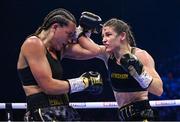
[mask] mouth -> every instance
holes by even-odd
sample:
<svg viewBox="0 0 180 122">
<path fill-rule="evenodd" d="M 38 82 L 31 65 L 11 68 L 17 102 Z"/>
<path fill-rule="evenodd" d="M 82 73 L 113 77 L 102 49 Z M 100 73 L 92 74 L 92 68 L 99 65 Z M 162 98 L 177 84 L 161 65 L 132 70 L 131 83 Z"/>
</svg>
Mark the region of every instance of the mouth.
<svg viewBox="0 0 180 122">
<path fill-rule="evenodd" d="M 63 41 L 62 45 L 64 46 L 68 44 L 68 42 L 67 41 Z"/>
<path fill-rule="evenodd" d="M 107 49 L 109 46 L 108 44 L 104 44 L 104 45 Z"/>
<path fill-rule="evenodd" d="M 64 47 L 68 44 L 63 43 L 62 46 Z"/>
</svg>

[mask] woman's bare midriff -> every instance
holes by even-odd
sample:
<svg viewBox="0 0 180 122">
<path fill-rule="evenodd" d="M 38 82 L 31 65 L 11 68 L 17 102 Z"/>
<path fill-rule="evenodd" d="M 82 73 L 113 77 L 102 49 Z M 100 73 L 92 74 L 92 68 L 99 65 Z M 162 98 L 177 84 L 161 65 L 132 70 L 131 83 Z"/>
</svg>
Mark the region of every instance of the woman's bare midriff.
<svg viewBox="0 0 180 122">
<path fill-rule="evenodd" d="M 135 92 L 123 92 L 125 93 L 121 92 L 116 92 L 114 91 L 115 98 L 119 107 L 120 108 L 125 105 L 129 104 L 129 103 L 137 101 L 144 100 L 148 99 L 148 92 L 147 91 Z"/>
<path fill-rule="evenodd" d="M 28 86 L 23 86 L 23 88 L 25 92 L 26 96 L 32 95 L 38 93 L 42 92 L 42 89 L 36 85 L 32 85 Z"/>
</svg>

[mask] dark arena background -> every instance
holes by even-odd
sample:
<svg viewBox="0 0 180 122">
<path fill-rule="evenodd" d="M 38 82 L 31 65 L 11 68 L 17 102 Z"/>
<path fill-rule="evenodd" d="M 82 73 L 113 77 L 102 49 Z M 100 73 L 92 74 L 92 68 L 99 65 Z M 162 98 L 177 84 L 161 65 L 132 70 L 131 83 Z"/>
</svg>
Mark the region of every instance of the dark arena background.
<svg viewBox="0 0 180 122">
<path fill-rule="evenodd" d="M 82 11 L 89 11 L 97 14 L 102 17 L 103 22 L 113 17 L 121 19 L 130 24 L 136 40 L 137 46 L 149 52 L 155 60 L 156 68 L 162 79 L 164 91 L 162 97 L 157 97 L 149 93 L 150 100 L 176 100 L 180 99 L 180 47 L 180 0 L 8 0 L 0 2 L 0 13 L 1 49 L 0 47 L 1 53 L 0 66 L 1 70 L 0 91 L 0 103 L 25 103 L 26 101 L 25 95 L 18 77 L 16 69 L 18 54 L 20 50 L 20 47 L 26 37 L 34 32 L 42 22 L 46 14 L 50 11 L 56 8 L 65 8 L 75 15 L 77 22 Z M 86 71 L 93 70 L 100 72 L 103 76 L 104 84 L 104 89 L 102 94 L 98 95 L 94 95 L 83 92 L 70 95 L 70 102 L 102 102 L 115 101 L 112 90 L 107 80 L 107 72 L 104 63 L 98 59 L 93 59 L 84 61 L 80 61 L 67 59 L 63 59 L 62 61 L 64 69 L 64 78 L 72 78 L 77 77 Z M 83 120 L 94 121 L 100 120 L 105 121 L 114 121 L 118 120 L 117 113 L 117 108 L 99 108 L 95 109 L 77 109 Z M 154 107 L 157 110 L 162 121 L 180 121 L 180 109 L 179 104 L 174 106 Z M 13 109 L 11 112 L 12 116 L 11 120 L 23 120 L 23 116 L 25 112 L 25 109 Z M 7 109 L 0 108 L 0 120 L 2 121 L 7 120 Z M 102 44 L 101 39 L 102 41 L 101 35 L 97 35 L 93 34 L 92 37 L 97 44 Z"/>
</svg>

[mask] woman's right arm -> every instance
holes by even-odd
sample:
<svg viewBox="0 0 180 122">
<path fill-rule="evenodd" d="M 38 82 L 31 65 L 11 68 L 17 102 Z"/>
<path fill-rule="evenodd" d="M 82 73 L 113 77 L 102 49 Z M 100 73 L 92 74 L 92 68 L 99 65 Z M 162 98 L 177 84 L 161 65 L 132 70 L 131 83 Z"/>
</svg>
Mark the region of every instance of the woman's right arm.
<svg viewBox="0 0 180 122">
<path fill-rule="evenodd" d="M 66 93 L 70 92 L 69 93 L 79 92 L 84 90 L 88 90 L 89 92 L 94 91 L 93 89 L 100 85 L 102 85 L 102 82 L 101 77 L 99 73 L 87 72 L 83 73 L 80 77 L 71 79 L 67 79 L 67 81 L 63 80 L 58 80 L 53 78 L 52 75 L 51 69 L 47 59 L 46 56 L 44 45 L 39 39 L 28 39 L 24 44 L 22 48 L 22 51 L 24 56 L 27 61 L 32 73 L 40 88 L 47 94 L 57 95 Z M 99 86 L 98 88 L 100 89 L 96 89 L 97 91 L 102 89 Z"/>
<path fill-rule="evenodd" d="M 69 85 L 67 81 L 53 79 L 51 69 L 47 60 L 45 51 L 46 51 L 43 44 L 39 39 L 30 38 L 28 39 L 27 39 L 25 43 L 24 43 L 22 47 L 22 51 L 26 61 L 27 61 L 33 75 L 40 88 L 42 88 L 43 91 L 48 94 L 59 94 L 68 93 L 69 91 Z"/>
</svg>

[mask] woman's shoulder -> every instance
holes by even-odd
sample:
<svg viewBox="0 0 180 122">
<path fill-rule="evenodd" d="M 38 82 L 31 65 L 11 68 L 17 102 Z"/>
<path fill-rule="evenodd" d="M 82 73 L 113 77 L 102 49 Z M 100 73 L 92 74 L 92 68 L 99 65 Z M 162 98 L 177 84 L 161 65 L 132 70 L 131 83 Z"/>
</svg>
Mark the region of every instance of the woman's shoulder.
<svg viewBox="0 0 180 122">
<path fill-rule="evenodd" d="M 36 36 L 28 36 L 30 37 L 26 38 L 25 43 L 36 43 L 39 44 L 37 43 L 42 43 L 41 39 Z"/>
<path fill-rule="evenodd" d="M 29 47 L 34 46 L 34 48 L 37 46 L 41 46 L 39 47 L 43 46 L 43 42 L 41 41 L 42 40 L 35 36 L 31 36 L 27 38 L 26 39 L 24 42 L 22 47 L 26 47 L 27 45 L 27 47 L 31 46 Z"/>
<path fill-rule="evenodd" d="M 145 50 L 137 47 L 133 47 L 135 51 L 135 54 L 143 54 L 147 55 L 149 53 Z"/>
<path fill-rule="evenodd" d="M 145 62 L 149 61 L 153 61 L 153 59 L 151 55 L 145 50 L 140 48 L 136 48 L 135 55 L 142 61 L 147 61 Z"/>
<path fill-rule="evenodd" d="M 34 36 L 31 36 L 27 38 L 26 39 L 23 44 L 21 48 L 21 51 L 25 53 L 26 52 L 30 52 L 28 51 L 32 52 L 34 50 L 35 51 L 39 51 L 37 52 L 45 50 L 44 49 L 44 44 L 43 43 L 38 37 Z"/>
</svg>

